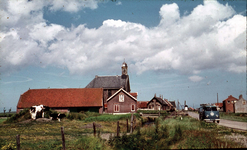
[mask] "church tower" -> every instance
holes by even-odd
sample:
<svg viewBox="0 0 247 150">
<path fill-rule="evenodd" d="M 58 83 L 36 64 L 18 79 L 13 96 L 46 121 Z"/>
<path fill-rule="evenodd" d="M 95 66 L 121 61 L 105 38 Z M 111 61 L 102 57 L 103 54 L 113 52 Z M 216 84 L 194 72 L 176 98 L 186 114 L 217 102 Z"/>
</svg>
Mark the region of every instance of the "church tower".
<svg viewBox="0 0 247 150">
<path fill-rule="evenodd" d="M 128 68 L 127 63 L 123 62 L 121 69 L 122 67 L 122 78 L 126 78 L 128 75 Z"/>
</svg>

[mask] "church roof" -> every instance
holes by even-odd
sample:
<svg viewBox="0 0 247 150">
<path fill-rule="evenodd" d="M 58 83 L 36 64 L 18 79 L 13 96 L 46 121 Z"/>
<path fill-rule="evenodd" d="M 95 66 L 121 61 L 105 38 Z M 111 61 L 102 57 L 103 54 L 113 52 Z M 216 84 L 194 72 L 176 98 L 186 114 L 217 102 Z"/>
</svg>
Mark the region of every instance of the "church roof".
<svg viewBox="0 0 247 150">
<path fill-rule="evenodd" d="M 126 88 L 126 85 L 129 79 L 128 76 L 125 78 L 121 77 L 123 76 L 95 76 L 95 78 L 85 87 L 88 88 L 100 88 L 115 89 Z"/>
<path fill-rule="evenodd" d="M 17 108 L 25 108 L 30 107 L 36 105 L 43 105 L 51 107 L 98 107 L 102 106 L 103 93 L 103 89 L 101 88 L 93 88 L 95 89 L 87 88 L 89 89 L 81 88 L 70 88 L 66 89 L 30 89 L 21 95 L 18 103 Z"/>
</svg>

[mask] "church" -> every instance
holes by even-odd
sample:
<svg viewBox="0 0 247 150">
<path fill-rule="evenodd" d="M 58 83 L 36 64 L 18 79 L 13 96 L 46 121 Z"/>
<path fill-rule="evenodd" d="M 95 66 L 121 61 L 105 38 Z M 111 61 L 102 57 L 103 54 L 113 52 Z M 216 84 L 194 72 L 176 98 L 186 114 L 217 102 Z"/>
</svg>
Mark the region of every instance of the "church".
<svg viewBox="0 0 247 150">
<path fill-rule="evenodd" d="M 127 63 L 123 62 L 121 67 L 122 75 L 108 76 L 97 76 L 84 88 L 77 88 L 55 89 L 30 89 L 22 94 L 19 99 L 17 106 L 17 113 L 24 108 L 28 108 L 35 105 L 42 105 L 50 107 L 50 108 L 59 112 L 71 112 L 90 111 L 102 113 L 110 113 L 114 114 L 136 112 L 137 110 L 137 93 L 131 93 L 129 77 L 128 72 L 128 68 Z"/>
</svg>

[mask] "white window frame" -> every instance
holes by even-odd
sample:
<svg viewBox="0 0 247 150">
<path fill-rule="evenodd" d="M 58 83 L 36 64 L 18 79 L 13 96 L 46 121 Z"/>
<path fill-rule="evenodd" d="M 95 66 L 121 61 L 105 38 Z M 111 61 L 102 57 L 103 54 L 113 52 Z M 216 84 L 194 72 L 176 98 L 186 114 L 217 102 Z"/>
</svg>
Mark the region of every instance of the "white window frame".
<svg viewBox="0 0 247 150">
<path fill-rule="evenodd" d="M 131 104 L 131 111 L 134 111 L 135 111 L 135 106 L 136 108 L 135 104 Z M 134 110 L 132 108 L 132 106 L 134 106 Z"/>
<path fill-rule="evenodd" d="M 120 105 L 118 104 L 114 104 L 114 109 L 113 107 L 114 110 L 112 111 L 116 112 L 120 112 Z M 116 108 L 117 108 L 117 109 L 116 110 Z"/>
<path fill-rule="evenodd" d="M 119 97 L 119 102 L 124 102 L 124 94 L 120 94 Z"/>
</svg>

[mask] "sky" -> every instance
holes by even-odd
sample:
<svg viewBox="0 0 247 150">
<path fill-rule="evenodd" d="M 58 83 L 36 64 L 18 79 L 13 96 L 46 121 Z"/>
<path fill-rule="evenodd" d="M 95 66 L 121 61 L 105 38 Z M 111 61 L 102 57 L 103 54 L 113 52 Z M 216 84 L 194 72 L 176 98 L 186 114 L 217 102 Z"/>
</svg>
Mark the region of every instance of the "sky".
<svg viewBox="0 0 247 150">
<path fill-rule="evenodd" d="M 197 108 L 201 103 L 217 103 L 217 97 L 220 103 L 230 95 L 238 98 L 241 93 L 246 100 L 246 0 L 221 0 L 217 1 L 211 0 L 117 0 L 37 0 L 1 0 L 0 5 L 0 88 L 0 113 L 3 109 L 15 111 L 20 95 L 29 89 L 64 88 L 84 88 L 97 75 L 121 75 L 121 66 L 124 61 L 128 64 L 128 72 L 130 79 L 131 92 L 138 92 L 138 101 L 150 101 L 155 94 L 169 100 L 187 104 L 191 107 Z"/>
</svg>

